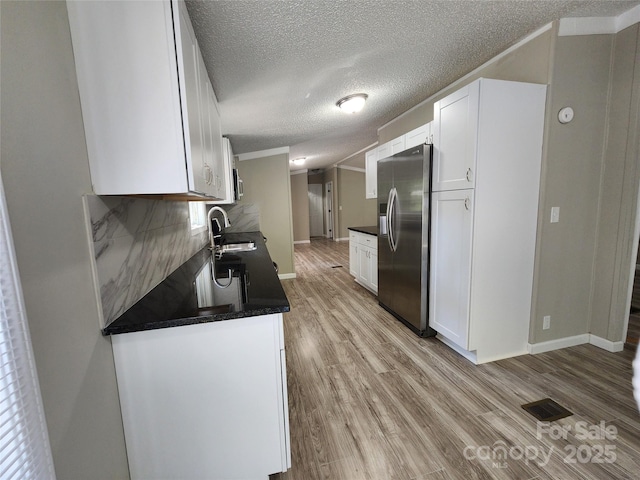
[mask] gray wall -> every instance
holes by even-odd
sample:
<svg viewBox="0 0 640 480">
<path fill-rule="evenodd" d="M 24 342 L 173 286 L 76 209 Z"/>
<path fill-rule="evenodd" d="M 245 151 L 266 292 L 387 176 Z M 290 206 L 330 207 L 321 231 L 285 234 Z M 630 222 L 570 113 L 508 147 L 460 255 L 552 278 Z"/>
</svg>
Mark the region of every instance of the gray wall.
<svg viewBox="0 0 640 480">
<path fill-rule="evenodd" d="M 268 238 L 267 247 L 271 257 L 279 265 L 279 274 L 295 274 L 293 254 L 293 237 L 291 191 L 288 154 L 283 154 L 237 162 L 238 172 L 244 183 L 244 195 L 238 204 L 254 204 L 260 211 L 260 230 Z"/>
<path fill-rule="evenodd" d="M 322 174 L 310 175 L 304 179 L 300 179 L 303 175 L 291 175 L 292 196 L 294 227 L 294 241 L 309 240 L 309 212 L 307 191 L 309 183 L 322 184 L 333 180 L 334 189 L 333 194 L 334 216 L 334 240 L 346 240 L 349 236 L 348 228 L 355 226 L 369 226 L 376 225 L 377 219 L 376 211 L 377 205 L 377 199 L 365 199 L 365 173 L 359 171 L 338 167 L 327 168 Z M 326 193 L 323 185 L 323 198 L 326 202 Z M 326 233 L 326 217 L 324 221 Z"/>
<path fill-rule="evenodd" d="M 338 167 L 337 172 L 338 184 L 337 182 L 338 206 L 336 212 L 339 219 L 339 228 L 337 238 L 344 239 L 348 239 L 349 235 L 348 228 L 358 226 L 375 226 L 377 222 L 376 207 L 377 209 L 377 199 L 365 199 L 365 173 Z"/>
<path fill-rule="evenodd" d="M 100 324 L 90 265 L 91 261 L 82 205 L 82 195 L 91 192 L 88 162 L 65 2 L 15 2 L 1 1 L 0 5 L 1 111 L 0 166 L 4 183 L 29 324 L 57 477 L 61 479 L 125 479 L 129 477 L 110 339 L 100 335 Z"/>
<path fill-rule="evenodd" d="M 613 35 L 593 35 L 589 36 L 558 37 L 552 61 L 553 68 L 547 113 L 546 157 L 542 176 L 539 218 L 536 287 L 533 309 L 533 323 L 529 340 L 534 343 L 588 333 L 591 289 L 596 241 L 597 220 L 608 95 L 608 79 Z M 557 119 L 557 112 L 566 105 L 572 106 L 577 115 L 571 123 L 562 126 Z M 560 206 L 560 222 L 551 224 L 549 220 L 551 206 Z M 551 315 L 551 329 L 542 330 L 543 315 Z"/>
<path fill-rule="evenodd" d="M 293 223 L 293 238 L 294 242 L 302 242 L 310 240 L 310 220 L 309 215 L 308 176 L 306 170 L 302 173 L 290 175 L 291 187 L 292 219 Z"/>
</svg>

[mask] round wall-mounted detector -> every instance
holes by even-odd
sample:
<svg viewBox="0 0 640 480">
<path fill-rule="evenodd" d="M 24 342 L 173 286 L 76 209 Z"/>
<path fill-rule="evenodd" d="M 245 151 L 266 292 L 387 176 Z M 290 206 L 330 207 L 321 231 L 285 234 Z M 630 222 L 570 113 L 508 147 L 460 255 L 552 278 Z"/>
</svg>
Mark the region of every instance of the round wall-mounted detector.
<svg viewBox="0 0 640 480">
<path fill-rule="evenodd" d="M 571 122 L 574 116 L 574 112 L 572 108 L 570 107 L 564 107 L 559 111 L 558 115 L 558 119 L 560 123 L 565 124 Z"/>
</svg>

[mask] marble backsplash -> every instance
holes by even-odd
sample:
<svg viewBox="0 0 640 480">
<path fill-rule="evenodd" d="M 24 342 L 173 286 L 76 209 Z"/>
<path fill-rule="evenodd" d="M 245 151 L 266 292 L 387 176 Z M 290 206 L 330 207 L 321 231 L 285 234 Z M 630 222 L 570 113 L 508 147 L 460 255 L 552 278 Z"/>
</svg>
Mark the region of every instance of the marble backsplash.
<svg viewBox="0 0 640 480">
<path fill-rule="evenodd" d="M 94 267 L 96 285 L 102 309 L 103 328 L 117 318 L 198 251 L 208 243 L 208 232 L 204 230 L 193 234 L 190 227 L 188 202 L 157 200 L 127 197 L 85 195 L 84 201 L 89 239 L 95 260 Z M 227 211 L 231 224 L 227 231 L 232 232 L 260 231 L 260 215 L 258 206 L 253 204 L 236 204 L 222 207 Z"/>
<path fill-rule="evenodd" d="M 239 203 L 233 205 L 223 206 L 227 213 L 231 224 L 232 225 L 225 230 L 229 232 L 241 232 L 260 231 L 260 214 L 258 206 L 255 204 L 247 204 Z"/>
<path fill-rule="evenodd" d="M 89 235 L 95 259 L 95 275 L 103 312 L 103 326 L 107 325 L 123 313 L 189 258 L 207 244 L 208 234 L 206 230 L 193 234 L 190 228 L 188 202 L 183 202 L 122 197 L 110 197 L 88 195 L 84 196 Z"/>
</svg>

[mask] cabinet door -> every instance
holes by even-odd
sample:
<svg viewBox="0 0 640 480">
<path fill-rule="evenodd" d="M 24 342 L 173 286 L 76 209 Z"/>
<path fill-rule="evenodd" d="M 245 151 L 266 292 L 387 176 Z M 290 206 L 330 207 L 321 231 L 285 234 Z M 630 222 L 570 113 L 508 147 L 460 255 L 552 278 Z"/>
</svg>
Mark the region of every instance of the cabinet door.
<svg viewBox="0 0 640 480">
<path fill-rule="evenodd" d="M 388 142 L 384 144 L 379 146 L 377 150 L 378 154 L 377 159 L 378 161 L 382 159 L 386 158 L 392 155 L 392 153 L 391 142 Z"/>
<path fill-rule="evenodd" d="M 366 171 L 365 176 L 365 181 L 366 187 L 365 198 L 369 199 L 372 198 L 377 198 L 377 149 L 369 150 L 365 155 L 365 167 Z"/>
<path fill-rule="evenodd" d="M 112 337 L 114 355 L 131 479 L 185 478 L 194 479 L 266 478 L 269 474 L 286 470 L 289 465 L 289 446 L 286 381 L 281 329 L 282 315 L 254 316 L 227 322 L 216 322 L 124 334 Z"/>
<path fill-rule="evenodd" d="M 203 150 L 203 163 L 201 171 L 194 171 L 194 177 L 205 183 L 201 188 L 207 193 L 218 198 L 218 189 L 215 180 L 213 167 L 214 157 L 213 151 L 214 145 L 214 140 L 213 136 L 215 125 L 211 122 L 215 122 L 217 112 L 211 98 L 210 90 L 211 88 L 209 78 L 204 63 L 199 53 L 199 84 L 200 88 L 202 112 Z"/>
<path fill-rule="evenodd" d="M 394 155 L 404 150 L 405 148 L 405 142 L 404 135 L 401 136 L 390 141 L 391 145 L 391 155 Z"/>
<path fill-rule="evenodd" d="M 470 298 L 472 245 L 472 233 L 474 198 L 474 190 L 457 190 L 432 193 L 430 296 L 430 326 L 443 336 L 465 349 L 469 349 Z"/>
<path fill-rule="evenodd" d="M 406 149 L 405 144 L 405 135 L 398 137 L 393 140 L 390 142 L 391 146 L 391 155 L 401 152 Z"/>
<path fill-rule="evenodd" d="M 405 136 L 405 150 L 422 144 L 431 143 L 430 136 L 431 132 L 430 123 L 428 123 L 417 128 L 409 132 Z"/>
<path fill-rule="evenodd" d="M 378 288 L 378 278 L 377 249 L 370 249 L 370 258 L 369 256 L 370 264 L 370 286 L 373 291 L 377 294 Z"/>
<path fill-rule="evenodd" d="M 67 6 L 93 189 L 99 195 L 155 194 L 184 193 L 189 190 L 188 176 L 185 166 L 185 149 L 176 46 L 181 37 L 174 38 L 174 28 L 172 11 L 170 2 L 68 2 Z"/>
<path fill-rule="evenodd" d="M 370 249 L 363 245 L 359 245 L 359 250 L 358 254 L 359 262 L 359 281 L 364 285 L 369 285 L 371 275 L 369 257 L 370 253 Z"/>
<path fill-rule="evenodd" d="M 473 188 L 475 184 L 475 172 L 477 141 L 479 101 L 479 82 L 475 82 L 435 103 L 434 108 L 433 134 L 434 150 L 433 179 L 433 191 L 455 190 Z"/>
<path fill-rule="evenodd" d="M 222 171 L 223 179 L 223 191 L 222 200 L 220 203 L 230 204 L 235 202 L 233 180 L 233 151 L 229 140 L 225 137 L 222 138 L 223 154 L 223 167 Z"/>
<path fill-rule="evenodd" d="M 203 141 L 203 119 L 208 113 L 200 88 L 201 79 L 199 78 L 201 66 L 200 55 L 197 42 L 184 3 L 180 2 L 178 6 L 178 11 L 181 46 L 181 57 L 178 62 L 182 74 L 184 94 L 181 98 L 183 108 L 186 113 L 183 119 L 184 130 L 188 140 L 185 144 L 188 159 L 187 166 L 187 171 L 189 179 L 189 189 L 196 192 L 204 193 L 208 191 L 206 179 L 204 172 L 205 165 L 204 161 L 205 149 Z"/>
<path fill-rule="evenodd" d="M 359 251 L 357 239 L 358 237 L 355 232 L 350 231 L 349 250 L 349 266 L 350 274 L 357 278 L 359 274 L 359 269 L 358 265 L 359 259 L 358 257 Z"/>
<path fill-rule="evenodd" d="M 208 90 L 210 110 L 210 123 L 212 144 L 211 151 L 211 165 L 213 177 L 213 181 L 215 185 L 216 196 L 221 199 L 226 199 L 229 195 L 227 188 L 227 182 L 225 182 L 225 175 L 231 175 L 231 172 L 226 170 L 225 165 L 225 160 L 223 151 L 222 136 L 222 130 L 220 116 L 216 97 L 210 82 L 208 84 Z"/>
</svg>

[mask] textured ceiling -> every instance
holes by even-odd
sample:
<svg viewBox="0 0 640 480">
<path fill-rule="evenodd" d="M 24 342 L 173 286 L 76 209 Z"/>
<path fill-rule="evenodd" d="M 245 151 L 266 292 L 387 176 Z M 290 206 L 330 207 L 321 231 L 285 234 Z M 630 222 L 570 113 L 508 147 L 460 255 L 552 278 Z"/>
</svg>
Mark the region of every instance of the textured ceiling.
<svg viewBox="0 0 640 480">
<path fill-rule="evenodd" d="M 187 0 L 187 6 L 220 107 L 223 131 L 230 138 L 235 154 L 289 146 L 291 158 L 308 157 L 304 168 L 322 168 L 340 161 L 377 141 L 377 128 L 401 114 L 549 22 L 564 17 L 616 16 L 638 5 L 640 1 L 601 0 L 317 0 L 203 1 Z M 357 115 L 345 115 L 334 104 L 340 97 L 363 91 L 370 96 L 364 110 Z"/>
</svg>

